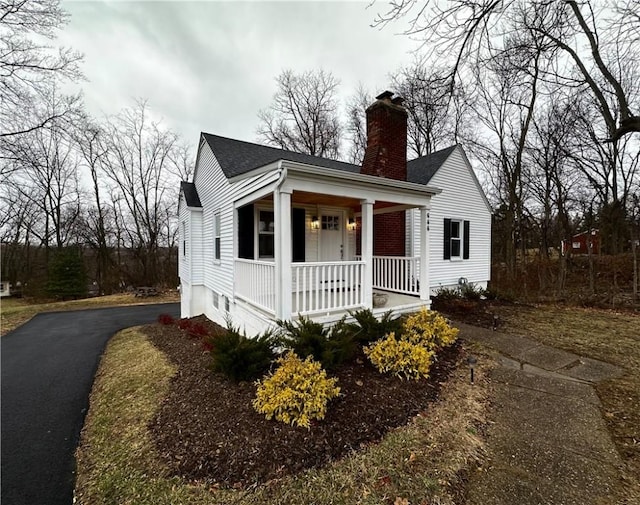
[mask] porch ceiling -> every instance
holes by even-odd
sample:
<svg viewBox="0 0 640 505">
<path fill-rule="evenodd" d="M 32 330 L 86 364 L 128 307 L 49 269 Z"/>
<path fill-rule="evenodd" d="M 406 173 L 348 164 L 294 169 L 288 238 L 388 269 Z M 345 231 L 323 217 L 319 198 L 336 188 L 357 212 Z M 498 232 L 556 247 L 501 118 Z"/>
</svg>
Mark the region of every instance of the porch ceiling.
<svg viewBox="0 0 640 505">
<path fill-rule="evenodd" d="M 317 205 L 333 207 L 347 207 L 351 209 L 355 212 L 359 212 L 361 208 L 361 203 L 359 199 L 316 193 L 301 191 L 293 191 L 292 196 L 292 203 L 302 205 Z M 391 202 L 377 201 L 374 205 L 374 210 L 380 209 L 395 206 L 399 204 Z M 273 202 L 273 195 L 271 194 L 261 200 Z"/>
</svg>

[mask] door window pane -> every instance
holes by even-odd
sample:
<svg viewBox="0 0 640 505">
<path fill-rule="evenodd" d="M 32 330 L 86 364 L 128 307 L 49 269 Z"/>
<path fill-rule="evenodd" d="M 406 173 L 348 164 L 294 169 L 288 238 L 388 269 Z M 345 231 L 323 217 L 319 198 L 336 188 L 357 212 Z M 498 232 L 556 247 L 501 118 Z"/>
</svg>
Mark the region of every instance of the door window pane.
<svg viewBox="0 0 640 505">
<path fill-rule="evenodd" d="M 323 230 L 339 230 L 339 226 L 340 220 L 339 216 L 335 215 L 323 215 L 321 225 Z"/>
</svg>

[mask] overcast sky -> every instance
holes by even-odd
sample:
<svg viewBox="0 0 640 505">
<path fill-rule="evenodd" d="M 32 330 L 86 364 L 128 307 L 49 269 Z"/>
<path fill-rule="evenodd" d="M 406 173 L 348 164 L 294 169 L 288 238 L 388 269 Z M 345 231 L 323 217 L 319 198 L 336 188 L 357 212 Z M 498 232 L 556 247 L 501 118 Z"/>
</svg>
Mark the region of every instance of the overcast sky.
<svg viewBox="0 0 640 505">
<path fill-rule="evenodd" d="M 382 30 L 371 27 L 377 11 L 385 8 L 387 4 L 380 2 L 368 8 L 369 2 L 165 2 L 127 2 L 63 1 L 63 6 L 72 16 L 60 37 L 61 42 L 84 54 L 83 72 L 88 80 L 82 86 L 88 111 L 98 117 L 132 105 L 136 97 L 147 98 L 154 117 L 181 134 L 191 145 L 196 145 L 200 131 L 251 141 L 256 141 L 257 111 L 268 106 L 275 91 L 275 78 L 283 69 L 290 68 L 297 72 L 321 68 L 332 72 L 341 81 L 340 96 L 343 105 L 361 81 L 374 95 L 387 88 L 388 74 L 412 61 L 415 44 L 406 36 L 395 34 L 401 30 L 401 25 L 389 26 Z"/>
</svg>

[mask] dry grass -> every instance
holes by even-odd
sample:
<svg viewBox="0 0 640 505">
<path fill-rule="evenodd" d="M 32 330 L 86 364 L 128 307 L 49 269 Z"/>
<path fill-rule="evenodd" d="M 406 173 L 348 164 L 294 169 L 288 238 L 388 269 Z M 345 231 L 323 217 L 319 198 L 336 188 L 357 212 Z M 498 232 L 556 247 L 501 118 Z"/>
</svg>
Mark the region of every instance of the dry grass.
<svg viewBox="0 0 640 505">
<path fill-rule="evenodd" d="M 78 476 L 76 494 L 79 503 L 104 504 L 128 503 L 143 504 L 202 504 L 206 503 L 289 504 L 308 503 L 311 496 L 314 504 L 348 504 L 411 503 L 452 504 L 461 489 L 466 470 L 480 455 L 482 443 L 475 430 L 484 420 L 487 385 L 482 379 L 473 386 L 469 384 L 466 366 L 461 366 L 443 387 L 441 399 L 428 411 L 417 417 L 407 426 L 390 432 L 379 444 L 373 444 L 325 468 L 310 470 L 296 476 L 284 478 L 250 490 L 221 490 L 208 488 L 205 484 L 187 483 L 176 478 L 167 478 L 155 452 L 146 426 L 168 390 L 170 377 L 175 372 L 161 353 L 139 331 L 127 330 L 114 337 L 106 352 L 91 397 L 91 406 L 78 452 Z"/>
<path fill-rule="evenodd" d="M 31 301 L 27 299 L 5 298 L 0 302 L 1 334 L 3 335 L 23 324 L 40 312 L 63 311 L 118 306 L 150 304 L 156 303 L 179 302 L 179 292 L 172 290 L 153 297 L 144 298 L 136 297 L 132 294 L 128 293 L 110 295 L 69 301 L 40 303 Z"/>
<path fill-rule="evenodd" d="M 629 313 L 570 307 L 539 306 L 534 308 L 518 307 L 499 307 L 498 314 L 505 324 L 505 331 L 531 337 L 543 343 L 588 357 L 608 362 L 624 368 L 626 373 L 623 377 L 600 383 L 596 388 L 602 403 L 603 414 L 618 449 L 627 467 L 630 485 L 640 497 L 640 411 L 640 315 Z"/>
<path fill-rule="evenodd" d="M 163 504 L 186 503 L 192 490 L 175 479 L 164 479 L 163 468 L 158 464 L 146 426 L 169 388 L 169 381 L 175 371 L 162 353 L 149 344 L 144 335 L 134 327 L 118 333 L 111 341 L 101 363 L 90 399 L 90 410 L 86 420 L 77 454 L 76 503 L 91 504 Z"/>
</svg>

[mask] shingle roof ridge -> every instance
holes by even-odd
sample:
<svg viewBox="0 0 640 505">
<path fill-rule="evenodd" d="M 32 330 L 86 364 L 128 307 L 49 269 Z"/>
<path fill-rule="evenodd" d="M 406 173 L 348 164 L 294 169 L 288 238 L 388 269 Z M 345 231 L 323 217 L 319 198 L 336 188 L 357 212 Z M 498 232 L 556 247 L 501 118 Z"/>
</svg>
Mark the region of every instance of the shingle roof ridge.
<svg viewBox="0 0 640 505">
<path fill-rule="evenodd" d="M 411 163 L 417 161 L 423 160 L 426 158 L 434 157 L 438 155 L 444 154 L 445 151 L 452 151 L 457 147 L 461 145 L 462 144 L 456 143 L 449 146 L 430 153 L 413 159 L 407 161 L 407 163 Z"/>
<path fill-rule="evenodd" d="M 244 144 L 251 146 L 258 147 L 292 155 L 320 159 L 360 168 L 360 166 L 352 163 L 329 157 L 313 155 L 296 151 L 289 150 L 274 146 L 238 139 L 210 133 L 202 131 L 200 134 L 211 137 L 216 137 L 221 139 Z"/>
</svg>

